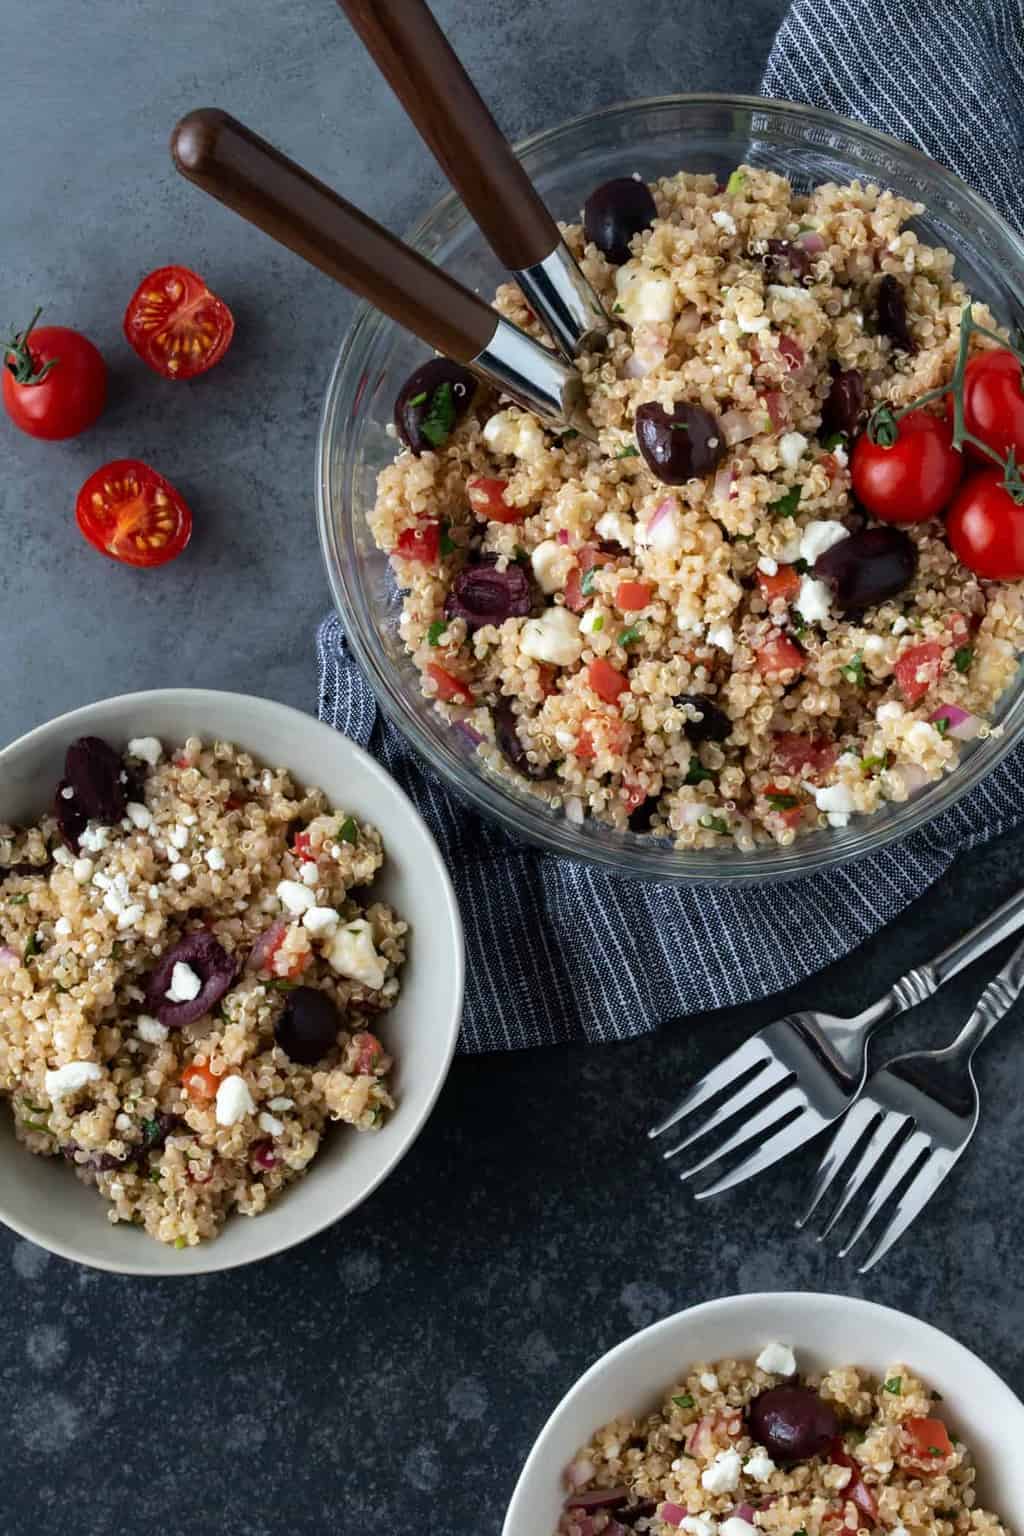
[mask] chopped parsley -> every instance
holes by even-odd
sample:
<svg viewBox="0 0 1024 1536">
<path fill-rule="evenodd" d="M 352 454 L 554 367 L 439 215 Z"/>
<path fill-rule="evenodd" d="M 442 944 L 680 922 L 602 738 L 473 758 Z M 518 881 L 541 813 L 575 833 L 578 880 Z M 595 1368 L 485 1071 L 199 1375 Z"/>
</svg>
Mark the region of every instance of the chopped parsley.
<svg viewBox="0 0 1024 1536">
<path fill-rule="evenodd" d="M 862 771 L 865 775 L 870 776 L 876 771 L 880 771 L 888 766 L 889 754 L 887 753 L 881 756 L 870 756 L 862 758 L 860 764 Z"/>
<path fill-rule="evenodd" d="M 823 447 L 828 451 L 833 451 L 839 447 L 847 447 L 847 434 L 840 431 L 836 431 L 823 440 Z"/>
<path fill-rule="evenodd" d="M 768 510 L 771 515 L 781 517 L 790 517 L 795 515 L 801 498 L 802 490 L 802 485 L 795 485 L 786 492 L 780 498 L 769 504 Z"/>
<path fill-rule="evenodd" d="M 436 646 L 439 642 L 447 627 L 447 620 L 437 620 L 430 625 L 427 634 L 428 643 L 432 646 Z"/>
<path fill-rule="evenodd" d="M 693 758 L 684 781 L 688 785 L 696 785 L 705 781 L 714 781 L 714 775 L 695 758 Z"/>
<path fill-rule="evenodd" d="M 342 823 L 339 829 L 338 835 L 340 840 L 351 845 L 355 845 L 358 841 L 358 826 L 354 818 L 349 816 Z"/>
<path fill-rule="evenodd" d="M 800 803 L 799 797 L 790 793 L 770 792 L 766 795 L 769 806 L 775 811 L 786 811 L 797 807 Z"/>
<path fill-rule="evenodd" d="M 21 893 L 8 898 L 8 900 L 10 905 L 23 905 L 27 903 L 28 899 L 27 893 Z"/>
<path fill-rule="evenodd" d="M 26 961 L 39 953 L 39 937 L 37 932 L 32 932 L 27 940 L 23 954 L 23 957 Z"/>
<path fill-rule="evenodd" d="M 409 407 L 416 407 L 426 403 L 428 396 L 426 391 L 422 391 L 408 401 Z"/>
<path fill-rule="evenodd" d="M 621 303 L 617 302 L 612 306 L 612 313 L 621 315 L 624 314 L 624 309 Z"/>
<path fill-rule="evenodd" d="M 849 663 L 840 668 L 841 675 L 850 683 L 858 687 L 864 687 L 866 682 L 865 671 L 861 652 L 858 651 Z"/>
<path fill-rule="evenodd" d="M 964 646 L 959 648 L 955 651 L 953 660 L 956 670 L 962 674 L 966 673 L 969 669 L 973 659 L 973 648 L 970 646 Z"/>
<path fill-rule="evenodd" d="M 266 982 L 266 986 L 274 990 L 283 991 L 293 990 L 298 985 L 294 982 L 285 978 L 272 978 Z"/>
<path fill-rule="evenodd" d="M 794 611 L 791 615 L 790 626 L 792 633 L 798 636 L 802 636 L 808 626 L 802 615 L 798 611 Z"/>
<path fill-rule="evenodd" d="M 703 828 L 722 834 L 726 834 L 730 831 L 728 824 L 724 818 L 713 815 L 706 815 L 700 818 L 699 825 Z"/>
<path fill-rule="evenodd" d="M 451 382 L 444 381 L 432 393 L 426 413 L 419 427 L 421 435 L 435 448 L 441 447 L 447 440 L 455 424 L 456 416 L 455 400 Z"/>
<path fill-rule="evenodd" d="M 639 456 L 639 451 L 637 447 L 633 445 L 626 445 L 617 452 L 615 456 L 618 459 L 625 459 Z"/>
<path fill-rule="evenodd" d="M 931 1446 L 929 1449 L 929 1455 L 933 1457 L 940 1457 L 944 1455 L 944 1453 L 939 1447 Z"/>
<path fill-rule="evenodd" d="M 671 1400 L 678 1407 L 682 1409 L 692 1409 L 695 1405 L 695 1401 L 692 1395 L 688 1394 L 673 1396 Z"/>
<path fill-rule="evenodd" d="M 580 590 L 582 595 L 588 596 L 593 594 L 597 573 L 597 567 L 592 567 L 583 574 L 580 584 Z"/>
<path fill-rule="evenodd" d="M 618 640 L 619 645 L 626 647 L 641 638 L 641 631 L 637 625 L 631 625 L 620 633 Z"/>
<path fill-rule="evenodd" d="M 603 630 L 604 624 L 604 617 L 601 615 L 597 615 L 593 620 L 590 626 L 590 632 L 595 634 Z"/>
<path fill-rule="evenodd" d="M 444 521 L 440 524 L 440 540 L 439 545 L 441 556 L 447 556 L 455 552 L 457 545 L 450 535 L 448 522 Z"/>
<path fill-rule="evenodd" d="M 793 562 L 793 569 L 800 575 L 806 574 L 810 568 L 807 561 L 801 557 Z"/>
<path fill-rule="evenodd" d="M 892 1395 L 900 1395 L 902 1386 L 902 1377 L 897 1376 L 884 1381 L 884 1390 Z"/>
<path fill-rule="evenodd" d="M 734 170 L 730 175 L 727 182 L 725 190 L 728 195 L 739 195 L 746 185 L 747 179 L 746 174 L 740 170 Z"/>
<path fill-rule="evenodd" d="M 941 716 L 932 722 L 936 730 L 941 737 L 947 736 L 950 726 L 949 716 Z"/>
<path fill-rule="evenodd" d="M 148 1177 L 148 1181 L 153 1184 L 159 1184 L 161 1181 L 161 1170 L 160 1166 L 152 1168 Z"/>
</svg>

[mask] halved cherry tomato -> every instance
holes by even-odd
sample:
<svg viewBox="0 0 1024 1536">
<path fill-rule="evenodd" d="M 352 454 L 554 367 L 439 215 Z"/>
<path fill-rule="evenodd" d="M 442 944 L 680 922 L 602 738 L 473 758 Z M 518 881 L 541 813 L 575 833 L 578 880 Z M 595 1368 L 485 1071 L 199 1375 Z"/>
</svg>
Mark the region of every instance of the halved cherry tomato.
<svg viewBox="0 0 1024 1536">
<path fill-rule="evenodd" d="M 802 672 L 805 659 L 804 653 L 787 637 L 781 634 L 776 634 L 754 653 L 759 670 L 768 678 L 788 672 Z"/>
<path fill-rule="evenodd" d="M 228 306 L 208 289 L 203 279 L 190 269 L 175 265 L 157 269 L 144 278 L 129 302 L 123 321 L 125 338 L 142 359 L 161 376 L 173 379 L 189 379 L 210 369 L 224 356 L 234 333 L 234 319 Z"/>
<path fill-rule="evenodd" d="M 222 1077 L 214 1073 L 206 1066 L 196 1064 L 184 1069 L 181 1078 L 181 1083 L 189 1097 L 195 1102 L 200 1103 L 208 1102 L 216 1097 Z"/>
<path fill-rule="evenodd" d="M 994 349 L 978 354 L 969 361 L 965 371 L 963 389 L 964 416 L 966 429 L 1005 459 L 1012 447 L 1019 463 L 1024 458 L 1024 393 L 1021 364 L 1008 349 Z M 991 462 L 981 451 L 968 442 L 964 445 L 969 456 L 987 463 Z M 947 416 L 952 421 L 954 406 L 951 394 L 946 401 Z"/>
<path fill-rule="evenodd" d="M 793 565 L 781 564 L 773 576 L 758 569 L 756 573 L 756 580 L 761 593 L 769 603 L 780 597 L 787 600 L 798 595 L 801 584 L 800 576 Z"/>
<path fill-rule="evenodd" d="M 101 413 L 106 399 L 106 364 L 96 347 L 84 336 L 69 328 L 57 326 L 35 327 L 38 311 L 26 331 L 15 334 L 3 350 L 3 403 L 12 421 L 23 432 L 38 439 L 61 440 L 76 436 L 93 424 Z"/>
<path fill-rule="evenodd" d="M 375 1067 L 384 1053 L 384 1049 L 379 1039 L 370 1032 L 359 1032 L 353 1038 L 353 1043 L 358 1046 L 358 1054 L 355 1065 L 357 1073 L 363 1075 L 370 1075 L 374 1073 Z"/>
<path fill-rule="evenodd" d="M 505 499 L 504 493 L 508 484 L 506 479 L 478 476 L 468 480 L 466 486 L 468 498 L 475 515 L 483 521 L 491 521 L 503 523 L 514 523 L 522 521 L 530 514 L 530 508 L 510 505 Z"/>
<path fill-rule="evenodd" d="M 808 737 L 795 732 L 777 732 L 772 743 L 772 759 L 786 773 L 795 777 L 812 777 L 824 775 L 834 764 L 838 756 L 838 747 L 825 736 Z"/>
<path fill-rule="evenodd" d="M 959 492 L 948 514 L 946 527 L 948 540 L 957 557 L 969 570 L 986 579 L 1017 580 L 1024 576 L 1024 507 L 1017 505 L 1003 486 L 1004 472 L 994 466 L 989 470 L 980 470 L 969 477 Z"/>
<path fill-rule="evenodd" d="M 923 410 L 913 410 L 898 421 L 896 441 L 889 447 L 873 442 L 868 431 L 858 436 L 850 459 L 853 492 L 864 507 L 882 522 L 901 524 L 920 523 L 938 515 L 954 495 L 963 470 L 962 455 L 953 446 L 951 429 L 946 420 Z"/>
<path fill-rule="evenodd" d="M 589 664 L 587 671 L 588 682 L 594 693 L 605 702 L 615 705 L 622 693 L 630 689 L 629 678 L 615 668 L 603 658 L 597 658 Z"/>
<path fill-rule="evenodd" d="M 899 656 L 893 667 L 895 679 L 906 703 L 912 707 L 921 701 L 945 669 L 943 645 L 937 641 L 925 641 L 908 649 Z"/>
<path fill-rule="evenodd" d="M 845 1451 L 842 1440 L 838 1438 L 830 1445 L 830 1461 L 834 1464 L 850 1469 L 852 1476 L 843 1493 L 843 1498 L 854 1503 L 871 1525 L 877 1524 L 879 1511 L 877 1501 L 873 1492 L 864 1482 L 862 1469 L 859 1463 Z"/>
<path fill-rule="evenodd" d="M 168 481 L 140 460 L 115 460 L 95 472 L 80 489 L 76 503 L 76 519 L 81 532 L 93 546 L 111 558 L 136 567 L 155 567 L 173 560 L 188 544 L 192 530 L 192 514 L 178 491 Z"/>
<path fill-rule="evenodd" d="M 394 552 L 406 559 L 418 561 L 425 564 L 436 564 L 440 553 L 440 524 L 435 520 L 430 520 L 401 532 L 396 543 Z"/>
<path fill-rule="evenodd" d="M 653 589 L 649 583 L 634 581 L 621 581 L 618 586 L 616 596 L 616 606 L 623 612 L 634 612 L 642 610 L 650 603 Z"/>
<path fill-rule="evenodd" d="M 907 1441 L 908 1450 L 925 1464 L 947 1458 L 953 1454 L 953 1446 L 945 1425 L 941 1420 L 929 1418 L 912 1418 L 903 1422 L 901 1427 Z"/>
<path fill-rule="evenodd" d="M 437 685 L 437 695 L 443 702 L 469 704 L 474 703 L 474 698 L 466 683 L 436 663 L 428 663 L 425 670 Z"/>
</svg>

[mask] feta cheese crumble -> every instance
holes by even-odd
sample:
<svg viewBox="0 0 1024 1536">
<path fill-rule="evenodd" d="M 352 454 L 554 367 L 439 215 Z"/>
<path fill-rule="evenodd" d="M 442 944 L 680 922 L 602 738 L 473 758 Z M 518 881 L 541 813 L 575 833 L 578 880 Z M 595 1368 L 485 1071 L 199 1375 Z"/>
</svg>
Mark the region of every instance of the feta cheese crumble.
<svg viewBox="0 0 1024 1536">
<path fill-rule="evenodd" d="M 193 1001 L 199 995 L 202 985 L 200 977 L 186 962 L 178 961 L 173 966 L 170 986 L 165 993 L 165 998 L 174 1003 Z"/>
<path fill-rule="evenodd" d="M 377 991 L 383 986 L 386 972 L 386 962 L 378 953 L 375 947 L 371 925 L 363 918 L 338 928 L 327 954 L 328 962 L 337 973 Z"/>
<path fill-rule="evenodd" d="M 718 1453 L 713 1462 L 702 1474 L 701 1479 L 702 1486 L 711 1494 L 723 1494 L 735 1491 L 739 1483 L 741 1467 L 741 1458 L 737 1451 L 730 1449 Z"/>
<path fill-rule="evenodd" d="M 156 738 L 151 737 L 135 738 L 130 740 L 127 749 L 128 756 L 145 762 L 152 767 L 158 765 L 163 753 L 162 743 Z"/>
<path fill-rule="evenodd" d="M 757 1367 L 767 1373 L 788 1377 L 795 1376 L 797 1368 L 796 1361 L 792 1348 L 780 1342 L 769 1342 L 758 1356 L 756 1362 Z M 837 786 L 833 789 L 818 791 L 818 796 L 839 793 L 849 798 L 849 805 L 844 807 L 852 810 L 852 798 L 844 786 Z M 821 809 L 839 809 L 844 808 L 838 804 L 823 806 L 819 797 L 818 802 Z"/>
<path fill-rule="evenodd" d="M 44 1075 L 44 1085 L 46 1094 L 52 1105 L 67 1096 L 76 1092 L 88 1084 L 101 1080 L 103 1075 L 101 1067 L 91 1062 L 73 1061 L 55 1070 L 47 1070 Z"/>
<path fill-rule="evenodd" d="M 217 1089 L 215 1114 L 217 1123 L 223 1126 L 231 1126 L 239 1122 L 247 1115 L 255 1113 L 256 1106 L 245 1080 L 236 1073 L 224 1078 Z"/>
</svg>

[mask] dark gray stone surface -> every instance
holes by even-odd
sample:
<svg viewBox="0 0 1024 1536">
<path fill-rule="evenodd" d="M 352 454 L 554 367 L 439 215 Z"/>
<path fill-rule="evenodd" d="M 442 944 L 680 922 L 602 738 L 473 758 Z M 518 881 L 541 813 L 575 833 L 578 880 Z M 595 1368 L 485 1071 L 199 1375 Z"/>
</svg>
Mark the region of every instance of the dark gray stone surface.
<svg viewBox="0 0 1024 1536">
<path fill-rule="evenodd" d="M 1014 1198 L 1024 1164 L 1016 1137 L 1020 1048 L 1010 1023 L 979 1066 L 986 1116 L 976 1144 L 944 1197 L 890 1262 L 866 1280 L 791 1228 L 814 1155 L 706 1207 L 695 1207 L 643 1138 L 644 1127 L 698 1071 L 783 1008 L 778 999 L 711 1019 L 688 1019 L 632 1044 L 459 1061 L 428 1129 L 398 1172 L 363 1210 L 303 1248 L 249 1271 L 182 1284 L 117 1279 L 78 1269 L 0 1231 L 0 1530 L 7 1536 L 183 1536 L 497 1532 L 520 1463 L 545 1415 L 588 1362 L 628 1332 L 678 1307 L 717 1295 L 768 1288 L 844 1290 L 902 1306 L 951 1331 L 1024 1389 Z M 409 224 L 439 191 L 438 175 L 328 0 L 255 5 L 249 0 L 92 0 L 0 0 L 4 62 L 3 313 L 17 321 L 43 300 L 52 320 L 79 323 L 103 348 L 113 371 L 114 401 L 99 427 L 76 445 L 39 445 L 0 427 L 0 628 L 4 649 L 0 741 L 82 701 L 125 689 L 180 683 L 246 688 L 307 706 L 313 698 L 311 631 L 327 600 L 312 524 L 312 455 L 320 392 L 351 308 L 343 295 L 172 179 L 164 147 L 170 124 L 192 105 L 216 102 L 236 112 L 397 229 Z M 641 8 L 597 0 L 443 0 L 437 8 L 509 132 L 517 135 L 616 98 L 681 88 L 754 89 L 783 0 L 650 0 Z M 70 520 L 76 485 L 101 461 L 127 453 L 149 458 L 191 496 L 198 518 L 193 550 L 177 565 L 145 577 L 103 562 L 80 542 Z M 837 1010 L 854 1009 L 1008 893 L 1020 879 L 1024 835 L 968 856 L 891 931 L 793 995 Z M 231 299 L 239 322 L 234 350 L 216 373 L 190 389 L 152 379 L 120 341 L 120 310 L 143 270 L 174 258 L 194 265 Z M 970 975 L 884 1040 L 940 1040 L 954 1030 L 983 978 Z"/>
</svg>

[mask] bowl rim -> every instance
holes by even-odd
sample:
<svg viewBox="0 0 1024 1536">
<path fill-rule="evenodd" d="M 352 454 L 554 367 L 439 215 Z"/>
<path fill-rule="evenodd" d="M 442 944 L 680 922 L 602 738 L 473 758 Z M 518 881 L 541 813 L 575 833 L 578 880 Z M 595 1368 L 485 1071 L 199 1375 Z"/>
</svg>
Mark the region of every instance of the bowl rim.
<svg viewBox="0 0 1024 1536">
<path fill-rule="evenodd" d="M 629 846 L 578 841 L 566 816 L 533 809 L 530 797 L 507 794 L 496 776 L 471 770 L 455 775 L 439 755 L 430 732 L 413 711 L 391 696 L 392 683 L 382 655 L 379 659 L 364 641 L 359 622 L 350 623 L 346 564 L 336 543 L 329 496 L 333 424 L 343 379 L 368 337 L 394 324 L 372 306 L 361 301 L 335 359 L 321 406 L 315 454 L 315 493 L 320 547 L 331 595 L 346 638 L 383 714 L 414 750 L 424 771 L 433 774 L 448 791 L 510 835 L 540 850 L 619 877 L 680 886 L 748 886 L 814 876 L 873 856 L 919 832 L 954 806 L 997 768 L 1024 732 L 1024 699 L 1014 728 L 1002 727 L 999 734 L 928 789 L 942 792 L 942 804 L 925 807 L 927 793 L 910 798 L 885 819 L 869 815 L 841 847 L 822 842 L 810 850 L 806 839 L 737 857 L 736 849 L 680 852 L 663 844 L 648 846 L 639 836 Z M 716 92 L 672 93 L 613 102 L 538 131 L 514 143 L 513 150 L 520 158 L 587 126 L 656 110 L 702 106 L 769 111 L 850 133 L 899 157 L 950 188 L 987 224 L 993 224 L 1017 255 L 1020 271 L 1003 273 L 1003 279 L 1024 311 L 1024 240 L 998 212 L 959 176 L 921 150 L 869 125 L 813 106 L 757 95 Z M 408 244 L 421 248 L 432 228 L 460 210 L 469 217 L 456 191 L 444 193 L 403 236 Z"/>
<path fill-rule="evenodd" d="M 434 854 L 434 863 L 446 901 L 454 941 L 453 1008 L 437 1077 L 415 1120 L 410 1123 L 389 1160 L 357 1195 L 299 1232 L 272 1237 L 257 1255 L 236 1257 L 218 1262 L 216 1238 L 203 1243 L 198 1250 L 210 1262 L 175 1275 L 147 1261 L 148 1248 L 139 1248 L 139 1259 L 121 1263 L 83 1256 L 71 1245 L 29 1222 L 16 1222 L 7 1214 L 0 1182 L 0 1224 L 58 1257 L 108 1273 L 186 1281 L 201 1275 L 254 1265 L 308 1241 L 351 1214 L 369 1198 L 398 1167 L 422 1132 L 447 1081 L 459 1037 L 465 992 L 466 952 L 461 912 L 450 875 L 432 832 L 406 792 L 369 753 L 346 735 L 315 716 L 282 702 L 229 690 L 198 688 L 157 688 L 100 698 L 39 724 L 0 749 L 0 768 L 19 751 L 36 745 L 51 732 L 74 732 L 101 706 L 132 708 L 155 700 L 185 707 L 201 698 L 206 704 L 226 700 L 245 707 L 255 706 L 320 733 L 326 733 L 360 761 L 380 787 L 403 802 L 422 829 Z M 97 1210 L 97 1219 L 103 1220 L 103 1210 Z"/>
<path fill-rule="evenodd" d="M 595 1359 L 562 1396 L 539 1429 L 517 1479 L 504 1518 L 501 1536 L 517 1536 L 525 1528 L 523 1508 L 529 1497 L 550 1437 L 556 1433 L 561 1421 L 592 1382 L 608 1370 L 622 1364 L 638 1346 L 664 1334 L 668 1339 L 684 1319 L 696 1326 L 734 1312 L 785 1307 L 796 1310 L 815 1307 L 823 1303 L 860 1315 L 865 1322 L 895 1321 L 945 1353 L 981 1374 L 990 1393 L 1019 1416 L 1024 1427 L 1024 1405 L 1010 1386 L 979 1355 L 935 1325 L 901 1309 L 859 1297 L 834 1292 L 793 1290 L 743 1293 L 713 1299 L 680 1310 L 627 1336 Z M 660 1387 L 653 1383 L 651 1395 L 654 1400 Z M 799 1349 L 799 1338 L 792 1339 L 793 1345 Z"/>
</svg>

